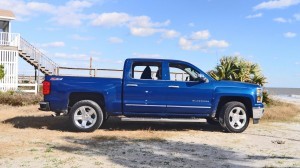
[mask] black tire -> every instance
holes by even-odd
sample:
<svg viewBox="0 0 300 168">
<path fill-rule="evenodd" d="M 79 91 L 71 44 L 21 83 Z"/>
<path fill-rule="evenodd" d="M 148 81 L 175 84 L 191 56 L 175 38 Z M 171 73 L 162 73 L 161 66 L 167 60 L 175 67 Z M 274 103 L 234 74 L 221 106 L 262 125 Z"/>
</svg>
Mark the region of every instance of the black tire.
<svg viewBox="0 0 300 168">
<path fill-rule="evenodd" d="M 213 118 L 206 118 L 208 124 L 213 125 L 220 125 L 219 121 Z"/>
<path fill-rule="evenodd" d="M 90 132 L 94 131 L 99 128 L 102 124 L 104 119 L 103 114 L 103 112 L 101 108 L 96 102 L 89 100 L 82 100 L 74 104 L 70 110 L 69 117 L 69 122 L 73 130 L 81 132 Z"/>
<path fill-rule="evenodd" d="M 244 131 L 248 127 L 249 123 L 249 115 L 244 104 L 240 102 L 234 101 L 233 101 L 225 104 L 222 108 L 219 115 L 219 122 L 222 127 L 229 132 L 236 133 L 240 133 Z"/>
</svg>

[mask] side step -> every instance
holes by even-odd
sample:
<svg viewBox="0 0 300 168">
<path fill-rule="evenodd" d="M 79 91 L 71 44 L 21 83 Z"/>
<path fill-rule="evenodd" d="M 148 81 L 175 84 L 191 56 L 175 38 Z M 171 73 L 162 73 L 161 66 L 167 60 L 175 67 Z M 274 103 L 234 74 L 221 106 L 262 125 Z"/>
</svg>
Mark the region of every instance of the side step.
<svg viewBox="0 0 300 168">
<path fill-rule="evenodd" d="M 206 122 L 206 119 L 201 119 L 203 118 L 199 119 L 199 118 L 194 119 L 178 118 L 133 118 L 125 117 L 121 117 L 121 121 L 127 121 L 144 122 Z"/>
</svg>

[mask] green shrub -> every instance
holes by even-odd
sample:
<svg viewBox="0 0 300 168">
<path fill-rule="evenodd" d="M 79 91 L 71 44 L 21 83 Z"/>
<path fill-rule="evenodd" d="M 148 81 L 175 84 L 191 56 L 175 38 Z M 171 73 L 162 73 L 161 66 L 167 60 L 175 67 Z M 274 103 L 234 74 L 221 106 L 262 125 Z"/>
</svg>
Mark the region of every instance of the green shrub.
<svg viewBox="0 0 300 168">
<path fill-rule="evenodd" d="M 0 80 L 4 77 L 5 73 L 4 70 L 4 66 L 2 65 L 0 65 Z"/>
<path fill-rule="evenodd" d="M 6 92 L 0 92 L 0 104 L 15 106 L 21 106 L 37 104 L 42 100 L 42 95 L 35 95 L 31 93 L 27 93 L 17 92 L 10 91 Z"/>
<path fill-rule="evenodd" d="M 272 104 L 272 99 L 270 99 L 269 94 L 265 91 L 263 91 L 263 103 L 267 104 L 268 106 L 271 102 Z"/>
</svg>

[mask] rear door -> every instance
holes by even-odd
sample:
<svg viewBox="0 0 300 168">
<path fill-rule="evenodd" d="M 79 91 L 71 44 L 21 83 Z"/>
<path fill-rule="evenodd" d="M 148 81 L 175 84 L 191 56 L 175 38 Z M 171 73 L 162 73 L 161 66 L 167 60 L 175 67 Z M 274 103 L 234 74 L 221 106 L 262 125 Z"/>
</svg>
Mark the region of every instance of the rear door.
<svg viewBox="0 0 300 168">
<path fill-rule="evenodd" d="M 166 110 L 166 83 L 162 79 L 162 62 L 158 61 L 144 62 L 146 61 L 133 61 L 131 65 L 131 70 L 130 75 L 124 77 L 123 104 L 123 110 L 125 115 L 139 116 L 156 115 L 160 116 L 164 114 Z"/>
</svg>

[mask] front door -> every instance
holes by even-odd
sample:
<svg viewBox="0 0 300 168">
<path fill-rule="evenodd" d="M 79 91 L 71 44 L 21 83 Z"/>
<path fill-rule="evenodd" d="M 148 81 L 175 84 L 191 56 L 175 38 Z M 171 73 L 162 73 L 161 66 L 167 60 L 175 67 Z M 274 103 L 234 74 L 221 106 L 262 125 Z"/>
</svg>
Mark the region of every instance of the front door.
<svg viewBox="0 0 300 168">
<path fill-rule="evenodd" d="M 172 62 L 169 65 L 169 80 L 167 83 L 167 114 L 173 114 L 186 116 L 190 115 L 201 116 L 205 115 L 211 112 L 212 102 L 213 86 L 208 81 L 198 80 L 201 76 L 201 72 L 194 67 L 188 64 Z"/>
</svg>

